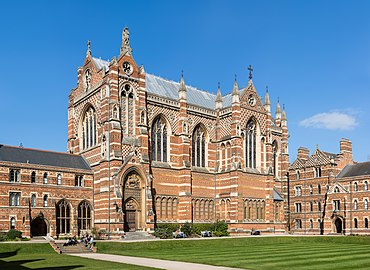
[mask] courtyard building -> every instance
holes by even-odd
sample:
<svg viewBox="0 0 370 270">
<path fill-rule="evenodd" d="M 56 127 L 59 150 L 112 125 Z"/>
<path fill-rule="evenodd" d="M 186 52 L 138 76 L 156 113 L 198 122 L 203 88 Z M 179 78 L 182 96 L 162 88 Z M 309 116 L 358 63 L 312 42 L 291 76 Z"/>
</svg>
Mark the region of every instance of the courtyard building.
<svg viewBox="0 0 370 270">
<path fill-rule="evenodd" d="M 0 232 L 5 232 L 11 229 L 21 230 L 24 236 L 48 236 L 58 237 L 78 235 L 91 232 L 94 220 L 93 201 L 93 172 L 88 164 L 82 156 L 18 147 L 0 145 Z"/>
<path fill-rule="evenodd" d="M 295 233 L 304 234 L 366 234 L 370 233 L 369 226 L 369 202 L 370 194 L 369 190 L 370 176 L 370 162 L 357 163 L 353 161 L 352 154 L 352 142 L 347 139 L 340 140 L 340 152 L 336 154 L 325 152 L 317 148 L 312 155 L 309 155 L 309 150 L 303 147 L 299 148 L 297 159 L 290 165 L 289 172 L 290 196 L 290 230 Z"/>
</svg>

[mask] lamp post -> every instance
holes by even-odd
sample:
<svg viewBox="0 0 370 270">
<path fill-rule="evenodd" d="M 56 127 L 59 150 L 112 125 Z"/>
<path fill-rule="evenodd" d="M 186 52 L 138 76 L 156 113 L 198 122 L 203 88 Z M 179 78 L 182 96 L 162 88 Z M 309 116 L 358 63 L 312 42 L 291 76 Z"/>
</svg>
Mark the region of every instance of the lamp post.
<svg viewBox="0 0 370 270">
<path fill-rule="evenodd" d="M 108 240 L 110 240 L 110 201 L 111 201 L 110 186 L 110 87 L 108 87 Z"/>
</svg>

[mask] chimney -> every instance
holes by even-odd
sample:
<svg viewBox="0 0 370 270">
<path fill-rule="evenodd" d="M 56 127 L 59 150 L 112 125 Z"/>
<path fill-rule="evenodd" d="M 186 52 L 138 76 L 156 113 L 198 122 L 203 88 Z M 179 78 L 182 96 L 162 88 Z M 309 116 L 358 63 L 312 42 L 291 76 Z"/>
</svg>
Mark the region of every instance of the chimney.
<svg viewBox="0 0 370 270">
<path fill-rule="evenodd" d="M 309 156 L 309 149 L 304 147 L 300 147 L 298 150 L 298 155 L 297 157 L 302 160 L 307 161 Z"/>
<path fill-rule="evenodd" d="M 345 153 L 352 154 L 352 142 L 350 140 L 343 138 L 340 141 L 340 153 L 343 154 Z"/>
</svg>

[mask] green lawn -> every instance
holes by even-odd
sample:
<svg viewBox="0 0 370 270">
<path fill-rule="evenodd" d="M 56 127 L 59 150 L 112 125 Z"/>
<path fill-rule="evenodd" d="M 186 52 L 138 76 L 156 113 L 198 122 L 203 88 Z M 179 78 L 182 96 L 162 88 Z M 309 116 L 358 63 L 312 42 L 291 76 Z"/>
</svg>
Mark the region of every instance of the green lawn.
<svg viewBox="0 0 370 270">
<path fill-rule="evenodd" d="M 138 266 L 134 266 L 125 264 L 94 260 L 65 255 L 59 255 L 53 250 L 49 244 L 19 243 L 0 243 L 0 269 L 3 270 L 44 269 L 53 270 L 86 269 L 84 270 L 93 269 L 103 269 L 107 270 L 116 269 L 143 270 L 149 270 L 155 268 L 150 268 Z"/>
<path fill-rule="evenodd" d="M 216 265 L 249 269 L 347 269 L 370 269 L 370 237 L 355 237 L 350 236 L 346 237 L 260 237 L 225 239 L 199 240 L 161 241 L 150 242 L 130 243 L 99 242 L 97 245 L 99 252 L 123 255 L 147 257 L 190 262 L 202 263 Z"/>
</svg>

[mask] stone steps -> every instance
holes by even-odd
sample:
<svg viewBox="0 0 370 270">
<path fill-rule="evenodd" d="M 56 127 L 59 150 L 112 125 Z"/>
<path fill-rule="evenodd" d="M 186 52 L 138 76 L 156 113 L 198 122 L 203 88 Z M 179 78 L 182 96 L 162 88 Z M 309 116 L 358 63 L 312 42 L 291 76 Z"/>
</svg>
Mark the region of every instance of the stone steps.
<svg viewBox="0 0 370 270">
<path fill-rule="evenodd" d="M 63 246 L 63 243 L 56 243 L 56 245 L 61 254 L 81 253 L 90 253 L 94 252 L 94 250 L 87 247 L 83 244 L 79 243 L 76 245 L 67 246 Z"/>
<path fill-rule="evenodd" d="M 144 240 L 155 239 L 157 238 L 147 232 L 142 232 L 138 231 L 136 232 L 126 232 L 125 235 L 124 240 L 130 241 L 135 240 Z"/>
</svg>

